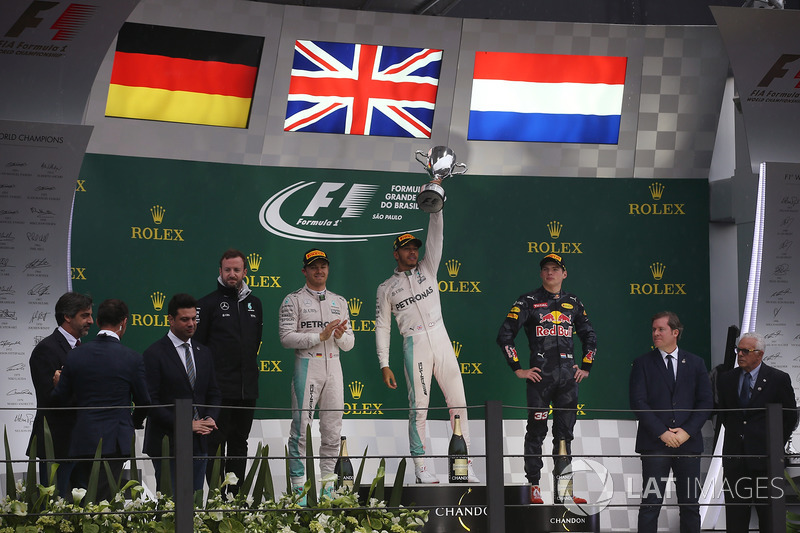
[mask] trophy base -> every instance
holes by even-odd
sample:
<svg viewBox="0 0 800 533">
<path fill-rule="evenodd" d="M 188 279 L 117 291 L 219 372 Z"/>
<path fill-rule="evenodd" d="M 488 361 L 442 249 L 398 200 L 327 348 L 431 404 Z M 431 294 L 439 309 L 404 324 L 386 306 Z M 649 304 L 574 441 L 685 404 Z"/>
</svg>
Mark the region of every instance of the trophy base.
<svg viewBox="0 0 800 533">
<path fill-rule="evenodd" d="M 422 187 L 421 191 L 417 197 L 417 202 L 420 209 L 428 213 L 435 213 L 442 210 L 446 198 L 444 190 L 441 186 L 435 183 L 428 183 Z"/>
</svg>

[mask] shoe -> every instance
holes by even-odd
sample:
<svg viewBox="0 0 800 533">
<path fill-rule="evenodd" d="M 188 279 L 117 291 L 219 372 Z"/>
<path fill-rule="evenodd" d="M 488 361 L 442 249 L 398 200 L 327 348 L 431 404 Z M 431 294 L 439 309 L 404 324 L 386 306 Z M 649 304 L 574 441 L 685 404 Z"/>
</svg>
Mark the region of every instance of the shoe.
<svg viewBox="0 0 800 533">
<path fill-rule="evenodd" d="M 427 469 L 427 466 L 423 464 L 424 465 L 419 466 L 415 466 L 416 483 L 421 484 L 438 484 L 439 482 L 438 478 Z"/>
<path fill-rule="evenodd" d="M 331 473 L 330 474 L 326 474 L 321 477 L 321 485 L 320 498 L 325 497 L 332 499 L 334 498 L 334 488 L 338 478 L 337 474 Z"/>
<path fill-rule="evenodd" d="M 586 504 L 587 502 L 587 500 L 583 498 L 577 497 L 576 498 L 573 494 L 572 499 L 573 503 L 578 504 Z"/>
<path fill-rule="evenodd" d="M 292 485 L 291 489 L 292 493 L 295 497 L 302 496 L 297 500 L 297 504 L 302 507 L 307 507 L 307 496 L 304 492 L 304 485 Z"/>
<path fill-rule="evenodd" d="M 468 462 L 468 476 L 467 474 L 468 479 L 468 483 L 480 483 L 479 479 L 475 473 L 473 467 L 473 463 L 471 459 Z"/>
<path fill-rule="evenodd" d="M 537 485 L 532 485 L 530 489 L 530 504 L 543 504 L 543 499 L 542 499 L 540 487 Z"/>
</svg>

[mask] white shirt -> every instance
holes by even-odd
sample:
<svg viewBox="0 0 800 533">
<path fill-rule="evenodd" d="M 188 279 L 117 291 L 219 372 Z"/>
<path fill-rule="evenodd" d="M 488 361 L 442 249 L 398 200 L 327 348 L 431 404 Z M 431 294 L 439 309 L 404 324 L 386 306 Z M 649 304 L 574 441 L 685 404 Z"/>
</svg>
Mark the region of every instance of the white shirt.
<svg viewBox="0 0 800 533">
<path fill-rule="evenodd" d="M 182 363 L 183 363 L 184 369 L 186 369 L 186 361 L 184 344 L 188 344 L 190 353 L 194 359 L 193 351 L 191 347 L 191 343 L 188 341 L 184 341 L 178 338 L 170 330 L 167 334 L 168 338 L 171 340 Z"/>
<path fill-rule="evenodd" d="M 673 370 L 674 378 L 677 378 L 677 364 L 678 360 L 677 356 L 678 352 L 677 346 L 674 351 L 670 353 L 664 351 L 660 349 L 659 350 L 663 360 L 666 368 L 669 369 L 669 362 L 667 358 L 668 354 L 672 356 L 673 364 Z"/>
<path fill-rule="evenodd" d="M 78 339 L 77 339 L 63 328 L 64 327 L 58 326 L 58 329 L 68 342 L 70 346 L 70 348 L 75 348 Z"/>
</svg>

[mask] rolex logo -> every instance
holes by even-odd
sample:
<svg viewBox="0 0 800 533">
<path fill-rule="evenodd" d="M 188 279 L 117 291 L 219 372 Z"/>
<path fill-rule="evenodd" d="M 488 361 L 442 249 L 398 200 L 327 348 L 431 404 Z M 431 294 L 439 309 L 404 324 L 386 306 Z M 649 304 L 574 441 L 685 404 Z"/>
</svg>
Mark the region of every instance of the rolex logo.
<svg viewBox="0 0 800 533">
<path fill-rule="evenodd" d="M 675 282 L 665 283 L 661 282 L 667 268 L 662 262 L 656 261 L 649 265 L 654 282 L 650 283 L 630 283 L 630 295 L 655 296 L 688 295 L 686 283 L 679 283 Z M 676 272 L 673 272 L 670 277 L 674 277 Z"/>
<path fill-rule="evenodd" d="M 152 217 L 154 223 L 158 225 L 162 223 L 165 215 L 165 210 L 162 206 L 158 205 L 153 205 L 150 210 Z"/>
<path fill-rule="evenodd" d="M 161 291 L 156 291 L 150 295 L 153 306 L 156 311 L 161 311 L 163 307 L 165 300 L 165 296 Z"/>
<path fill-rule="evenodd" d="M 361 397 L 364 387 L 364 385 L 359 381 L 354 381 L 349 383 L 348 387 L 350 391 L 352 398 L 357 400 Z"/>
<path fill-rule="evenodd" d="M 650 184 L 649 189 L 651 196 L 653 200 L 660 200 L 665 189 L 664 185 L 658 182 L 654 182 Z"/>
<path fill-rule="evenodd" d="M 564 225 L 557 221 L 552 221 L 547 224 L 548 229 L 551 239 L 558 239 L 563 226 Z"/>
<path fill-rule="evenodd" d="M 248 267 L 250 271 L 254 272 L 258 271 L 262 260 L 262 256 L 256 253 L 252 253 L 247 256 Z"/>
<path fill-rule="evenodd" d="M 463 346 L 460 342 L 456 341 L 451 341 L 455 354 L 458 359 L 459 356 Z"/>
<path fill-rule="evenodd" d="M 348 309 L 351 316 L 359 316 L 363 303 L 359 298 L 355 298 L 348 299 Z"/>
<path fill-rule="evenodd" d="M 661 280 L 664 274 L 666 268 L 664 264 L 660 262 L 654 262 L 649 267 L 654 279 L 657 280 Z"/>
<path fill-rule="evenodd" d="M 445 264 L 447 270 L 450 277 L 455 277 L 458 275 L 461 265 L 460 261 L 453 259 L 449 259 Z"/>
</svg>

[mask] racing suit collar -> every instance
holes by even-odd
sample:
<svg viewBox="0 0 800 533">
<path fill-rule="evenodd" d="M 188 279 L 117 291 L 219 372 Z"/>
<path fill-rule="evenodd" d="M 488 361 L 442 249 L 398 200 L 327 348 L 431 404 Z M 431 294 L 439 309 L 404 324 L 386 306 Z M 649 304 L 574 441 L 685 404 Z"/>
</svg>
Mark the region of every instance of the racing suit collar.
<svg viewBox="0 0 800 533">
<path fill-rule="evenodd" d="M 415 274 L 419 267 L 419 264 L 411 269 L 402 271 L 398 269 L 400 268 L 395 267 L 395 274 L 399 276 L 411 276 Z"/>
<path fill-rule="evenodd" d="M 542 292 L 543 291 L 552 299 L 557 299 L 562 297 L 564 293 L 563 289 L 559 290 L 557 293 L 553 293 L 549 291 L 543 286 L 541 288 Z"/>
<path fill-rule="evenodd" d="M 311 295 L 315 297 L 325 296 L 327 293 L 327 288 L 322 291 L 318 291 L 311 289 L 307 284 L 302 288 Z"/>
</svg>

